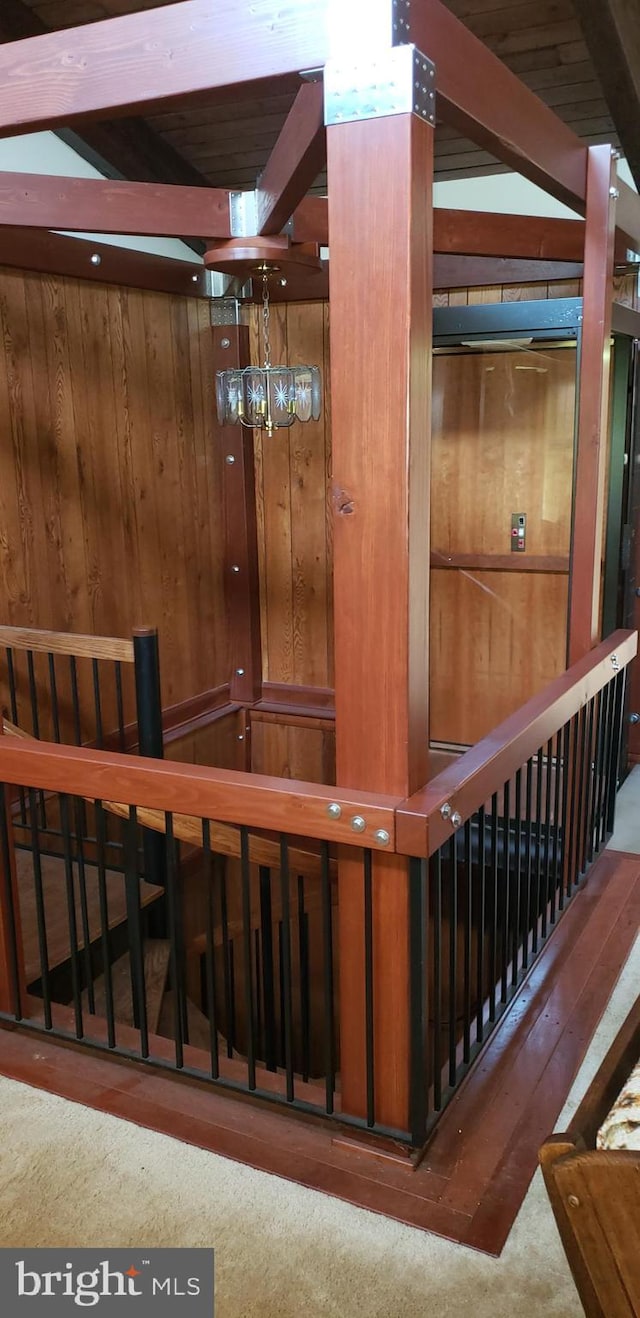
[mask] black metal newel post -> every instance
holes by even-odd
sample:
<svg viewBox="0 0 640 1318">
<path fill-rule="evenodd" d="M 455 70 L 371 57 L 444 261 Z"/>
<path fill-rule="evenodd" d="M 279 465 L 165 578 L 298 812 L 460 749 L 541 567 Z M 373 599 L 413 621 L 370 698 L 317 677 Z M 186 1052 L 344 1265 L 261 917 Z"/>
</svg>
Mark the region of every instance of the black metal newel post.
<svg viewBox="0 0 640 1318">
<path fill-rule="evenodd" d="M 133 631 L 136 702 L 138 734 L 138 751 L 141 756 L 159 759 L 164 758 L 158 632 L 153 628 L 140 628 Z M 164 836 L 150 829 L 143 829 L 144 870 L 147 881 L 164 886 L 166 871 L 166 845 Z"/>
</svg>

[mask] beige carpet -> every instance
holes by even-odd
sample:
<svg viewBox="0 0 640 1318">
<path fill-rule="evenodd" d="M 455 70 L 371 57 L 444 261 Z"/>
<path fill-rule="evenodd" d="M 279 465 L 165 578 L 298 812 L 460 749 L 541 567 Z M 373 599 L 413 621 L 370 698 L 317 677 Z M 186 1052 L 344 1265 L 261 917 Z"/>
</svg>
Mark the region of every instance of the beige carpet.
<svg viewBox="0 0 640 1318">
<path fill-rule="evenodd" d="M 317 1318 L 446 1318 L 506 1318 L 521 1312 L 527 1318 L 580 1318 L 581 1311 L 538 1172 L 500 1260 L 495 1260 L 379 1216 L 0 1077 L 0 1245 L 214 1246 L 216 1250 L 217 1318 Z M 636 995 L 640 966 L 640 938 L 620 979 L 560 1121 L 561 1128 L 583 1092 Z"/>
</svg>

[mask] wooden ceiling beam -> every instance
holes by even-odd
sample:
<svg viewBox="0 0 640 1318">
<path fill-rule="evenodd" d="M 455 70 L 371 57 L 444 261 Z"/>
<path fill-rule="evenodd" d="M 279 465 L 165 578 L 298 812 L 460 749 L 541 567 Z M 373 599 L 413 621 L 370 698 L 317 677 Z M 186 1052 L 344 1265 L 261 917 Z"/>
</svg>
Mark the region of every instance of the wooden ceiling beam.
<svg viewBox="0 0 640 1318">
<path fill-rule="evenodd" d="M 106 233 L 136 235 L 227 238 L 231 236 L 229 194 L 225 189 L 175 186 L 160 184 L 0 172 L 0 225 L 30 228 L 61 229 L 79 232 L 96 231 Z"/>
<path fill-rule="evenodd" d="M 0 229 L 0 265 L 40 273 L 84 279 L 99 283 L 146 289 L 187 296 L 208 297 L 209 293 L 208 273 L 202 264 L 179 260 L 109 244 L 85 240 L 44 230 L 7 227 Z"/>
<path fill-rule="evenodd" d="M 640 18 L 637 4 L 626 0 L 573 0 L 595 70 L 598 76 L 622 146 L 636 184 L 640 189 L 640 137 L 638 130 L 640 119 Z"/>
<path fill-rule="evenodd" d="M 323 82 L 311 82 L 301 86 L 258 183 L 256 200 L 257 206 L 258 234 L 264 236 L 278 234 L 290 218 L 295 207 L 304 197 L 326 164 L 326 132 L 324 121 Z"/>
<path fill-rule="evenodd" d="M 61 131 L 59 135 L 81 155 L 107 176 L 190 186 L 206 185 L 206 178 L 143 120 L 122 119 L 116 122 L 104 122 L 85 125 L 81 136 L 69 131 Z M 36 13 L 20 0 L 2 0 L 0 7 L 0 43 L 8 43 L 43 35 L 49 30 Z"/>
<path fill-rule="evenodd" d="M 247 84 L 256 85 L 325 64 L 328 53 L 328 36 L 314 0 L 299 0 L 283 9 L 275 0 L 244 0 L 231 6 L 222 0 L 184 0 L 174 4 L 53 32 L 0 47 L 0 136 L 134 113 L 152 113 L 188 96 L 192 101 L 217 89 Z"/>
<path fill-rule="evenodd" d="M 436 65 L 437 117 L 453 125 L 498 160 L 516 170 L 569 206 L 583 213 L 586 199 L 587 149 L 585 144 L 495 55 L 439 0 L 416 0 L 407 10 L 409 29 L 405 38 L 415 43 Z"/>
</svg>

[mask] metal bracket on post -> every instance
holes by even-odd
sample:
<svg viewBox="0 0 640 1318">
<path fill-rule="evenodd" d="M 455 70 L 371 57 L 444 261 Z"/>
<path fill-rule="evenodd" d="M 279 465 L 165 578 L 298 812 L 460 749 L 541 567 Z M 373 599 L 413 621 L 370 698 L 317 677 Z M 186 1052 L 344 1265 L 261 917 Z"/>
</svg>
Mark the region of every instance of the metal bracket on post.
<svg viewBox="0 0 640 1318">
<path fill-rule="evenodd" d="M 231 237 L 240 237 L 255 236 L 258 231 L 257 190 L 243 191 L 230 192 L 229 196 L 230 218 Z"/>
<path fill-rule="evenodd" d="M 398 45 L 370 56 L 366 62 L 354 63 L 341 60 L 330 60 L 325 67 L 324 89 L 325 97 L 325 124 L 329 126 L 343 123 L 410 113 L 435 126 L 435 65 L 413 45 Z"/>
</svg>

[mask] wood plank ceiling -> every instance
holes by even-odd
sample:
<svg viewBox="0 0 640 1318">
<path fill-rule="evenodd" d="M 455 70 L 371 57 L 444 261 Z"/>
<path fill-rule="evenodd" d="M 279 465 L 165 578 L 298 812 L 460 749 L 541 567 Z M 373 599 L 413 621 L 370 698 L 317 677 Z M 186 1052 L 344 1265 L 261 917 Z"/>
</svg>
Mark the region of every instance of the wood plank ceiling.
<svg viewBox="0 0 640 1318">
<path fill-rule="evenodd" d="M 609 142 L 620 145 L 586 46 L 572 0 L 445 0 L 447 6 L 578 134 L 588 142 Z M 182 109 L 148 118 L 148 124 L 212 184 L 235 189 L 252 188 L 265 164 L 293 100 L 296 89 L 280 89 L 272 97 L 255 100 L 226 98 L 192 110 Z M 153 8 L 172 0 L 21 0 L 50 28 L 62 28 L 129 12 Z M 505 167 L 447 125 L 438 125 L 436 137 L 436 176 L 441 180 L 497 172 Z M 323 190 L 325 181 L 321 176 L 315 190 Z"/>
</svg>

